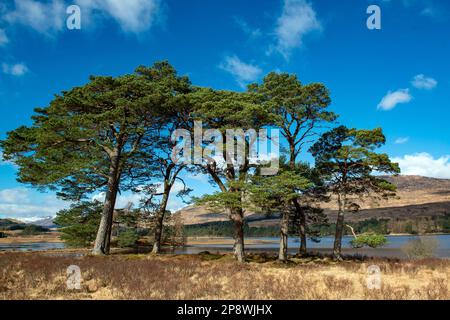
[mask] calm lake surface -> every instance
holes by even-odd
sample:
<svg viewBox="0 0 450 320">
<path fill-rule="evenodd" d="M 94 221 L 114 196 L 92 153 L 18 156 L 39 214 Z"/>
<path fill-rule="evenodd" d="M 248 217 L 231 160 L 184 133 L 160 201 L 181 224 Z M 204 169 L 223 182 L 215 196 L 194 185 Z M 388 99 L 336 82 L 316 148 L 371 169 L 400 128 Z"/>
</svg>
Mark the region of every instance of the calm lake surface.
<svg viewBox="0 0 450 320">
<path fill-rule="evenodd" d="M 343 252 L 346 254 L 358 254 L 377 257 L 390 257 L 405 258 L 406 256 L 402 249 L 409 241 L 421 238 L 418 236 L 387 236 L 388 243 L 384 246 L 380 248 L 367 248 L 355 249 L 351 247 L 350 242 L 353 238 L 352 236 L 345 236 L 343 239 Z M 202 251 L 219 252 L 227 252 L 232 250 L 232 246 L 228 244 L 196 244 L 184 247 L 184 248 L 175 250 L 175 253 L 194 254 Z M 279 239 L 274 237 L 261 237 L 257 238 L 246 238 L 258 241 L 264 241 L 264 243 L 256 244 L 248 244 L 245 246 L 247 251 L 262 252 L 276 252 L 279 248 Z M 423 237 L 436 240 L 439 246 L 436 252 L 436 257 L 446 258 L 450 258 L 450 235 L 431 235 Z M 334 237 L 323 237 L 320 242 L 314 242 L 308 239 L 308 250 L 323 253 L 331 253 L 334 241 Z M 291 254 L 295 254 L 298 250 L 299 246 L 299 241 L 295 238 L 290 238 L 288 242 L 288 250 Z"/>
<path fill-rule="evenodd" d="M 387 236 L 388 242 L 384 247 L 374 249 L 370 248 L 352 249 L 350 243 L 352 236 L 347 236 L 343 238 L 343 251 L 347 254 L 358 254 L 377 257 L 393 257 L 402 258 L 407 257 L 402 250 L 402 247 L 411 240 L 418 239 L 418 236 Z M 35 243 L 28 243 L 0 244 L 0 251 L 43 251 L 55 249 L 63 249 L 65 244 L 61 243 L 37 242 Z M 200 244 L 190 245 L 169 252 L 180 254 L 195 254 L 203 251 L 216 252 L 228 252 L 232 250 L 232 244 Z M 246 238 L 255 242 L 263 241 L 265 243 L 251 244 L 246 244 L 246 250 L 253 252 L 276 252 L 279 247 L 279 239 L 274 237 L 259 237 L 257 238 Z M 436 252 L 436 257 L 446 258 L 450 258 L 450 235 L 432 235 L 423 237 L 434 239 L 438 242 L 439 246 Z M 308 240 L 308 248 L 312 251 L 324 253 L 330 253 L 333 246 L 334 237 L 323 237 L 319 243 Z M 289 251 L 292 255 L 297 252 L 299 245 L 297 238 L 290 238 L 288 244 Z M 220 238 L 226 240 L 230 240 L 230 238 Z"/>
<path fill-rule="evenodd" d="M 38 242 L 34 242 L 36 243 L 20 243 L 4 244 L 0 243 L 0 251 L 44 251 L 54 249 L 61 249 L 65 248 L 64 243 Z"/>
</svg>

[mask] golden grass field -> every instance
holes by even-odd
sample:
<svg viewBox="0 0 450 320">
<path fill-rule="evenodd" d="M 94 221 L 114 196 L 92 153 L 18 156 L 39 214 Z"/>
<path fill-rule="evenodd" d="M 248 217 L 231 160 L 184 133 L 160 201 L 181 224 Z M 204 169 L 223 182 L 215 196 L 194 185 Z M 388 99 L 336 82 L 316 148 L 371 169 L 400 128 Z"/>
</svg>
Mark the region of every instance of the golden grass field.
<svg viewBox="0 0 450 320">
<path fill-rule="evenodd" d="M 16 231 L 8 231 L 4 232 L 9 236 L 6 238 L 0 238 L 0 244 L 9 244 L 32 243 L 41 242 L 54 243 L 59 243 L 63 241 L 60 238 L 60 232 L 56 231 L 49 232 L 36 235 L 31 235 L 25 236 L 20 234 L 20 230 Z"/>
<path fill-rule="evenodd" d="M 84 256 L 80 257 L 58 256 L 41 253 L 0 253 L 0 299 L 190 299 L 287 299 L 291 300 L 322 299 L 450 299 L 450 260 L 431 259 L 416 261 L 407 261 L 379 259 L 360 261 L 355 259 L 337 263 L 326 257 L 293 258 L 286 264 L 278 262 L 272 257 L 257 255 L 249 255 L 249 263 L 241 264 L 234 262 L 232 256 L 204 254 L 194 255 L 166 255 L 162 256 L 118 254 L 106 257 Z M 67 279 L 66 270 L 69 265 L 78 265 L 82 273 L 81 290 L 68 290 L 66 284 Z M 367 289 L 367 269 L 368 265 L 378 265 L 381 270 L 381 289 Z"/>
</svg>

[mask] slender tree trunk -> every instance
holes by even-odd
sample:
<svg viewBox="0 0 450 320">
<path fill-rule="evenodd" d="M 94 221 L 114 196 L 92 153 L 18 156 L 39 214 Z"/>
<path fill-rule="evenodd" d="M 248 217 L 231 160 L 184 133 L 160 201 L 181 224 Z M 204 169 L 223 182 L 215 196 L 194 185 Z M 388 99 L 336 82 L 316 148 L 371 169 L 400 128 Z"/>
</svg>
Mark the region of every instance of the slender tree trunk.
<svg viewBox="0 0 450 320">
<path fill-rule="evenodd" d="M 230 217 L 233 222 L 234 226 L 234 255 L 238 262 L 245 262 L 244 239 L 244 233 L 243 212 L 241 208 L 237 208 L 230 209 L 231 213 Z"/>
<path fill-rule="evenodd" d="M 289 211 L 286 212 L 283 212 L 283 213 L 280 225 L 280 242 L 279 255 L 278 259 L 281 261 L 287 261 L 288 241 L 289 220 Z"/>
<path fill-rule="evenodd" d="M 162 201 L 156 217 L 156 220 L 154 236 L 154 241 L 153 246 L 152 253 L 157 254 L 160 252 L 161 248 L 161 241 L 163 229 L 163 224 L 168 200 L 170 191 L 170 187 L 169 189 L 165 188 L 165 189 Z"/>
<path fill-rule="evenodd" d="M 298 253 L 300 255 L 305 255 L 307 252 L 307 247 L 306 224 L 306 217 L 304 212 L 302 209 L 298 199 L 294 199 L 293 202 L 299 221 L 299 235 L 300 245 Z M 289 165 L 291 170 L 295 173 L 295 145 L 293 141 L 289 141 L 290 149 L 290 156 Z"/>
<path fill-rule="evenodd" d="M 297 216 L 298 216 L 299 226 L 299 237 L 300 243 L 299 252 L 298 250 L 299 255 L 305 255 L 307 252 L 307 245 L 306 224 L 306 217 L 305 213 L 302 209 L 297 199 L 293 200 Z"/>
<path fill-rule="evenodd" d="M 289 163 L 290 169 L 294 171 L 295 169 L 295 160 L 296 162 L 295 155 L 295 146 L 294 141 L 288 141 L 289 143 L 289 149 L 290 156 Z"/>
<path fill-rule="evenodd" d="M 110 250 L 110 242 L 115 204 L 116 201 L 120 178 L 119 167 L 120 156 L 120 152 L 116 149 L 114 153 L 111 157 L 111 162 L 109 171 L 109 175 L 103 208 L 101 219 L 92 253 L 95 255 L 100 255 L 109 254 Z"/>
<path fill-rule="evenodd" d="M 112 211 L 112 215 L 111 213 L 110 218 L 107 225 L 108 227 L 106 234 L 105 244 L 104 246 L 105 250 L 105 254 L 109 254 L 110 250 L 110 245 L 112 233 L 113 224 L 114 214 L 114 209 L 115 205 L 114 204 Z M 115 204 L 115 199 L 114 202 Z"/>
<path fill-rule="evenodd" d="M 336 225 L 336 229 L 334 245 L 333 254 L 334 259 L 340 261 L 342 260 L 341 251 L 342 244 L 342 240 L 344 225 L 345 202 L 341 200 L 341 196 L 339 195 L 338 197 L 339 207 L 337 220 Z"/>
<path fill-rule="evenodd" d="M 307 252 L 307 244 L 306 225 L 306 217 L 304 211 L 300 209 L 299 216 L 299 233 L 300 241 L 299 254 L 304 256 Z"/>
</svg>

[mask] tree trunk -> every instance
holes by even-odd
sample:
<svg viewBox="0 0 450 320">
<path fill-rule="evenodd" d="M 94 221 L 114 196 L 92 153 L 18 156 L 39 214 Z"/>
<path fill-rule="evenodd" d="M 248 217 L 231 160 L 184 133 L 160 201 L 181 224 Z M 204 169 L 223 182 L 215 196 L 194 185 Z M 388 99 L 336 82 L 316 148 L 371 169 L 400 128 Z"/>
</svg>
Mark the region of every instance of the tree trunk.
<svg viewBox="0 0 450 320">
<path fill-rule="evenodd" d="M 294 171 L 295 171 L 295 160 L 296 162 L 295 155 L 295 145 L 293 140 L 287 142 L 289 142 L 289 149 L 290 156 L 289 165 L 291 170 Z"/>
<path fill-rule="evenodd" d="M 333 254 L 334 259 L 340 261 L 342 260 L 341 251 L 342 244 L 342 240 L 344 225 L 345 202 L 346 201 L 341 201 L 341 197 L 339 195 L 338 197 L 339 207 L 337 220 L 336 225 L 336 229 L 334 245 Z"/>
<path fill-rule="evenodd" d="M 111 158 L 111 162 L 109 172 L 109 177 L 107 185 L 107 190 L 105 196 L 101 219 L 96 238 L 92 254 L 96 255 L 100 255 L 109 254 L 110 250 L 110 242 L 115 204 L 116 201 L 120 178 L 119 167 L 120 152 L 116 150 Z"/>
<path fill-rule="evenodd" d="M 161 241 L 163 229 L 163 225 L 167 204 L 169 198 L 170 188 L 166 187 L 164 193 L 160 208 L 159 209 L 157 214 L 155 227 L 154 238 L 152 253 L 157 254 L 160 252 L 161 248 Z"/>
<path fill-rule="evenodd" d="M 301 255 L 305 255 L 307 252 L 307 245 L 306 226 L 306 221 L 305 212 L 304 214 L 303 210 L 300 210 L 299 216 L 300 221 L 299 226 L 299 233 L 300 241 L 299 254 Z"/>
<path fill-rule="evenodd" d="M 234 224 L 234 255 L 238 262 L 245 262 L 244 243 L 244 233 L 243 226 L 244 228 L 243 217 L 243 211 L 239 207 L 234 209 L 230 209 L 231 213 L 230 217 Z"/>
<path fill-rule="evenodd" d="M 306 224 L 306 217 L 305 213 L 302 209 L 297 199 L 293 200 L 297 216 L 298 216 L 299 222 L 299 233 L 300 245 L 298 253 L 300 255 L 305 255 L 307 252 L 307 245 Z"/>
<path fill-rule="evenodd" d="M 279 255 L 278 259 L 281 261 L 285 261 L 287 260 L 288 240 L 289 220 L 289 211 L 285 212 L 283 212 L 283 213 L 280 225 L 280 242 Z"/>
<path fill-rule="evenodd" d="M 300 202 L 299 204 L 298 199 L 294 199 L 293 202 L 299 221 L 299 235 L 300 245 L 298 253 L 300 255 L 305 255 L 307 252 L 307 247 L 306 224 L 306 216 L 304 212 L 301 207 Z M 289 147 L 289 166 L 292 171 L 295 172 L 296 166 L 295 168 L 296 156 L 296 148 L 295 141 L 292 137 L 288 139 Z"/>
</svg>

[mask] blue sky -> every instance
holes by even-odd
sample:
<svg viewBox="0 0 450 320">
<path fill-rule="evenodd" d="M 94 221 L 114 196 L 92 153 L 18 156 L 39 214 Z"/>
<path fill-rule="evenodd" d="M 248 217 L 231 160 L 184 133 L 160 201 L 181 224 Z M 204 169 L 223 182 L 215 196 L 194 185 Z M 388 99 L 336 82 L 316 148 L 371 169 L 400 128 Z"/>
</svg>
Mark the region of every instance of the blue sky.
<svg viewBox="0 0 450 320">
<path fill-rule="evenodd" d="M 168 59 L 180 73 L 188 75 L 194 84 L 224 89 L 242 90 L 248 82 L 258 81 L 272 70 L 296 73 L 303 83 L 322 82 L 330 89 L 333 102 L 331 108 L 340 115 L 340 123 L 360 128 L 383 127 L 388 140 L 383 150 L 400 163 L 404 174 L 417 174 L 450 179 L 450 133 L 448 129 L 450 88 L 450 2 L 443 0 L 347 0 L 337 1 L 315 0 L 246 1 L 236 0 L 219 1 L 133 0 L 3 0 L 0 5 L 0 139 L 4 138 L 6 132 L 24 124 L 29 124 L 34 107 L 47 105 L 55 93 L 86 83 L 89 75 L 118 75 L 131 72 L 140 64 L 149 65 L 158 60 Z M 51 215 L 66 205 L 51 194 L 42 194 L 18 184 L 15 179 L 15 168 L 10 164 L 0 161 L 0 217 L 28 218 Z M 81 30 L 68 30 L 66 26 L 66 8 L 73 3 L 81 7 Z M 367 7 L 376 3 L 381 9 L 381 30 L 369 30 L 366 25 Z M 213 191 L 204 177 L 188 178 L 188 183 L 200 193 Z M 132 195 L 124 194 L 118 205 L 137 198 Z M 183 204 L 171 196 L 171 208 L 175 210 Z"/>
</svg>

